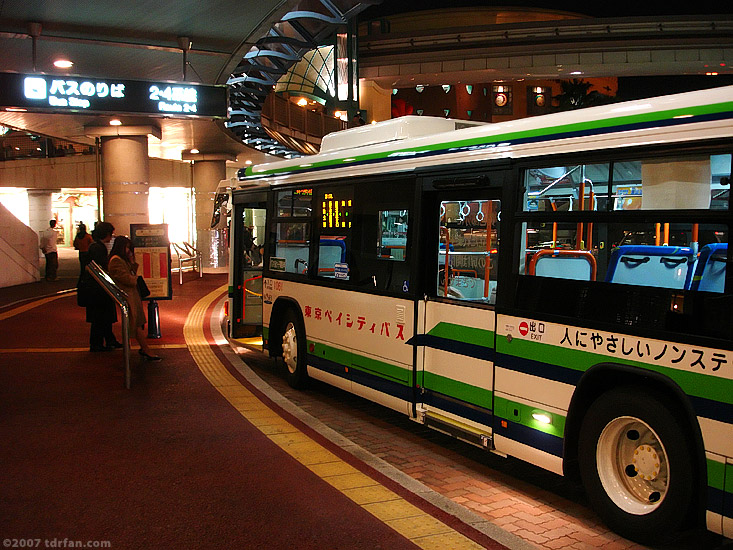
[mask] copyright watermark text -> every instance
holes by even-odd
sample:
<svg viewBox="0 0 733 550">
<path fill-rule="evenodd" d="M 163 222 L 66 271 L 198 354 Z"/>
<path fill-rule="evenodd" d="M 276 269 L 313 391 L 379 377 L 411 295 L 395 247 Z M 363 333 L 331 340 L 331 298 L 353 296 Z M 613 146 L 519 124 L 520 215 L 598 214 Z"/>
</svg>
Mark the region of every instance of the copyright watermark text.
<svg viewBox="0 0 733 550">
<path fill-rule="evenodd" d="M 112 548 L 111 541 L 88 540 L 90 541 L 75 540 L 66 538 L 54 538 L 50 539 L 32 538 L 3 538 L 3 548 Z"/>
</svg>

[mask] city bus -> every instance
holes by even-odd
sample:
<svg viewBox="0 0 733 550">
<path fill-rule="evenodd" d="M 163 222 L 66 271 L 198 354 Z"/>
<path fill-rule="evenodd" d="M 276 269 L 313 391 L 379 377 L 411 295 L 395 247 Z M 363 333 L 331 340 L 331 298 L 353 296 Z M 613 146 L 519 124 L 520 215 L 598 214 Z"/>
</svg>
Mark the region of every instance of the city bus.
<svg viewBox="0 0 733 550">
<path fill-rule="evenodd" d="M 318 154 L 243 168 L 227 192 L 231 231 L 228 323 L 230 337 L 251 343 L 261 339 L 263 351 L 284 361 L 292 387 L 318 379 L 408 415 L 410 419 L 503 456 L 511 456 L 583 482 L 592 507 L 613 530 L 630 539 L 649 544 L 684 529 L 705 525 L 713 532 L 733 538 L 733 274 L 729 271 L 730 187 L 733 128 L 733 86 L 487 124 L 433 117 L 409 116 L 328 134 Z"/>
</svg>

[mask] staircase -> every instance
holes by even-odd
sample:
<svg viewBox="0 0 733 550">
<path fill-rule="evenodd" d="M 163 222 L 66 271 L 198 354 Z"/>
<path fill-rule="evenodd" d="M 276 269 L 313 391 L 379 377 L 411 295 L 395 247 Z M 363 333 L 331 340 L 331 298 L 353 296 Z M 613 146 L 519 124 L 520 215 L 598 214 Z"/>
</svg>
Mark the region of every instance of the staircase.
<svg viewBox="0 0 733 550">
<path fill-rule="evenodd" d="M 19 220 L 6 208 L 0 203 L 0 288 L 39 281 L 40 277 L 39 260 L 40 253 L 38 235 L 31 229 Z"/>
</svg>

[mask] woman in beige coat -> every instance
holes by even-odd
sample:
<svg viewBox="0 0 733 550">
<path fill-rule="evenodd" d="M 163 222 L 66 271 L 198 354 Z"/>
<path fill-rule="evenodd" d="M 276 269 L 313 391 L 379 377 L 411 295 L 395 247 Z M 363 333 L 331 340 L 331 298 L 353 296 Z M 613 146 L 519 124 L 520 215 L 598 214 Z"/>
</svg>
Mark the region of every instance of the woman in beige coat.
<svg viewBox="0 0 733 550">
<path fill-rule="evenodd" d="M 130 239 L 124 236 L 119 236 L 115 239 L 110 255 L 108 267 L 108 273 L 119 287 L 128 295 L 130 310 L 130 330 L 140 346 L 139 354 L 149 361 L 158 361 L 162 358 L 152 354 L 147 342 L 144 330 L 146 320 L 140 295 L 137 286 L 137 273 L 138 265 L 135 260 L 134 247 Z"/>
</svg>

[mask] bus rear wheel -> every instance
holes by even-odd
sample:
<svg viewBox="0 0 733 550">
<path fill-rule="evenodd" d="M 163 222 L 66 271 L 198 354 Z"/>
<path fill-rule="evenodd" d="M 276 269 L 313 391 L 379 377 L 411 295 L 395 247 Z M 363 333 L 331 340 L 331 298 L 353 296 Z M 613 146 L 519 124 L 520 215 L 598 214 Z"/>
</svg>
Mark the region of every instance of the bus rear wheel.
<svg viewBox="0 0 733 550">
<path fill-rule="evenodd" d="M 694 494 L 695 476 L 691 443 L 681 428 L 682 420 L 664 405 L 660 397 L 630 387 L 614 389 L 602 395 L 590 407 L 582 423 L 578 451 L 581 476 L 593 508 L 613 530 L 625 537 L 645 544 L 658 543 L 672 536 L 685 526 L 685 519 Z"/>
<path fill-rule="evenodd" d="M 307 374 L 306 359 L 306 343 L 305 332 L 302 322 L 292 310 L 288 310 L 285 314 L 283 320 L 282 350 L 284 362 L 287 368 L 287 380 L 289 385 L 294 388 L 302 388 L 306 383 L 308 378 Z"/>
</svg>

